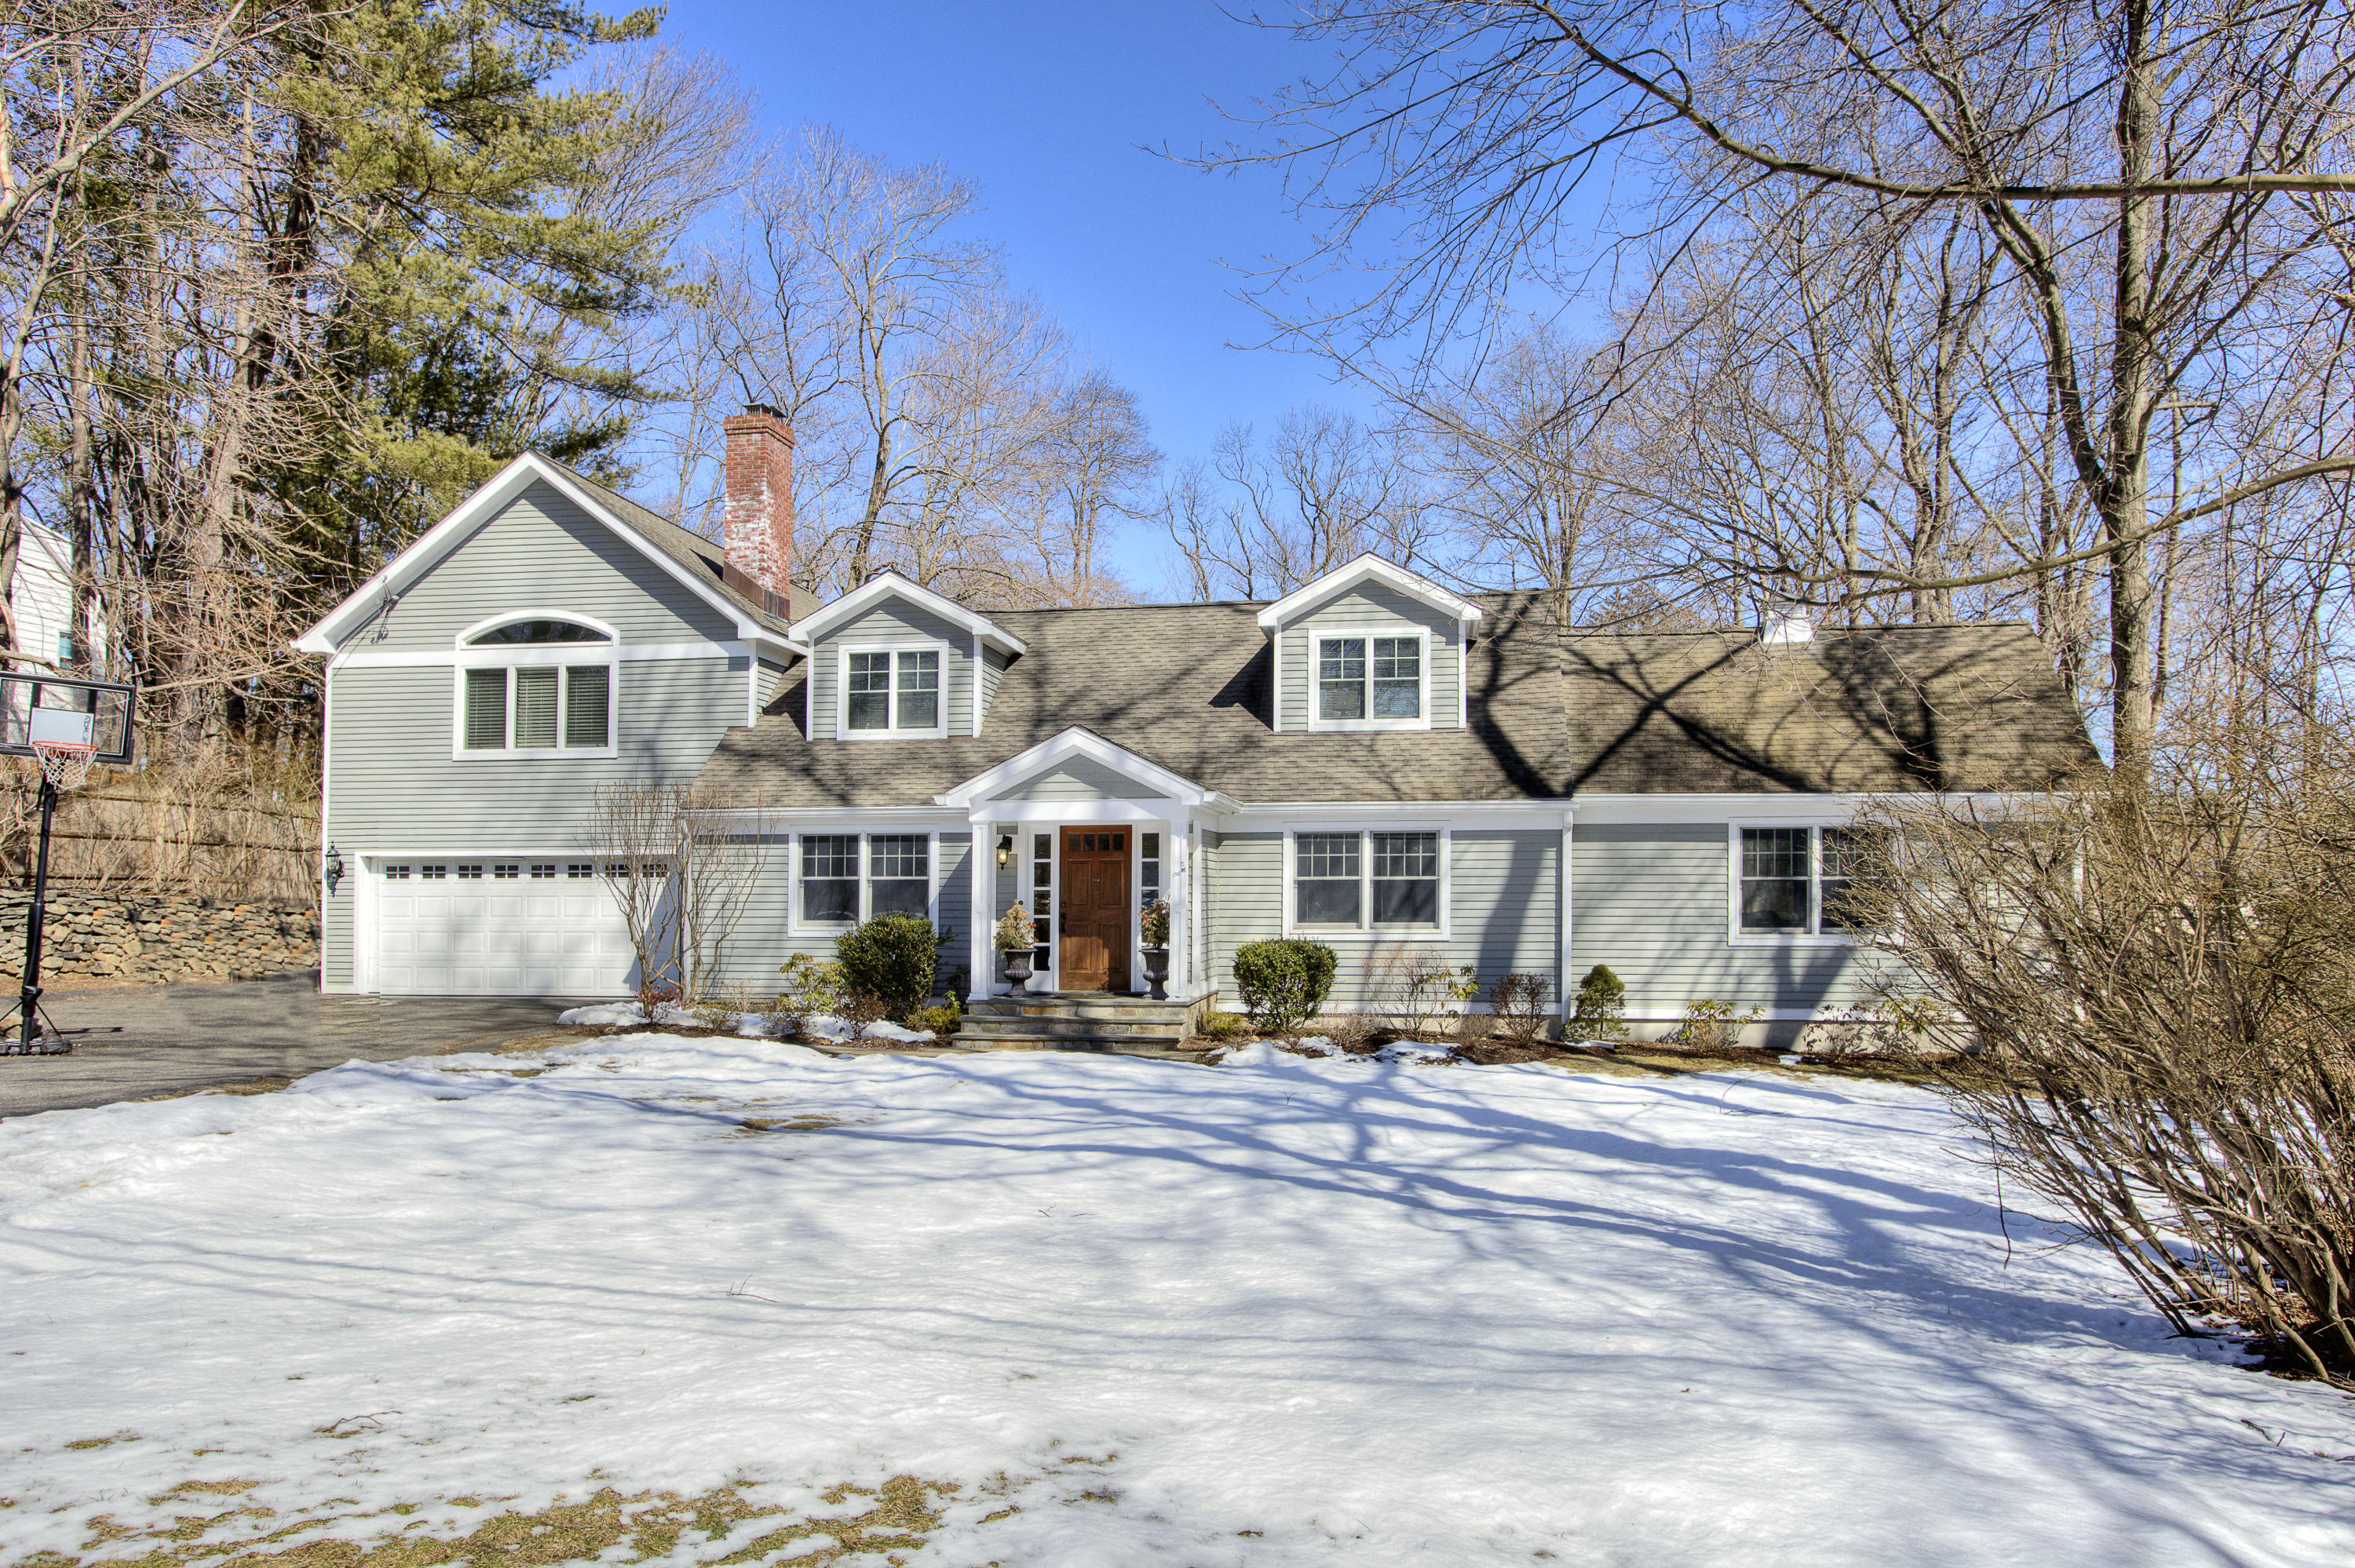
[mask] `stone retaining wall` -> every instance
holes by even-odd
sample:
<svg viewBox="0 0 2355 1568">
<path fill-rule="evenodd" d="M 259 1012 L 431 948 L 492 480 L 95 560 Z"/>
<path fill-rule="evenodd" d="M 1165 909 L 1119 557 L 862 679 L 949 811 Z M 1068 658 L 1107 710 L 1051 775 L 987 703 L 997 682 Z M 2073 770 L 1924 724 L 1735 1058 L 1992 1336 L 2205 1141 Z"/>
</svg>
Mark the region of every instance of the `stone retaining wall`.
<svg viewBox="0 0 2355 1568">
<path fill-rule="evenodd" d="M 318 963 L 318 926 L 310 909 L 261 903 L 233 905 L 183 895 L 96 895 L 52 892 L 47 904 L 42 978 L 80 977 L 160 981 L 186 978 L 251 979 Z M 12 989 L 20 980 L 29 892 L 0 889 L 0 975 Z"/>
</svg>

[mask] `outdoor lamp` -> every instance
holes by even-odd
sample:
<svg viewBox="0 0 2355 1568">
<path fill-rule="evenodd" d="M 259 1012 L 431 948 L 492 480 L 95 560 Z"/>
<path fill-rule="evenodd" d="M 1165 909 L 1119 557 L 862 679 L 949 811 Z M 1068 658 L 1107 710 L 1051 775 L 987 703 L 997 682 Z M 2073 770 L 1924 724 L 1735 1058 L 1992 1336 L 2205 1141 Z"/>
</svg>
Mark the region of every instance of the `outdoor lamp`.
<svg viewBox="0 0 2355 1568">
<path fill-rule="evenodd" d="M 1009 834 L 1001 834 L 997 840 L 996 850 L 996 863 L 1002 868 L 1009 865 L 1012 858 L 1014 844 L 1013 837 Z"/>
<path fill-rule="evenodd" d="M 325 862 L 325 877 L 328 895 L 333 896 L 344 874 L 344 863 L 339 852 L 331 842 Z"/>
</svg>

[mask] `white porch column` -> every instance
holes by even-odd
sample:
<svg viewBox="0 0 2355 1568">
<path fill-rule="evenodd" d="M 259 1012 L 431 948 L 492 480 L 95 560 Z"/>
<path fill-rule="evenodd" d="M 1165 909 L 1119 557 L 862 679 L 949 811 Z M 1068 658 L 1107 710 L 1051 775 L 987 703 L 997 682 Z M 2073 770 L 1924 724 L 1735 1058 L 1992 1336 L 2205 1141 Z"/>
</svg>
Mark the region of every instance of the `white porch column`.
<svg viewBox="0 0 2355 1568">
<path fill-rule="evenodd" d="M 1165 825 L 1167 851 L 1163 873 L 1164 895 L 1171 907 L 1168 988 L 1174 995 L 1190 998 L 1192 982 L 1190 958 L 1194 944 L 1192 900 L 1190 896 L 1191 848 L 1187 821 L 1172 820 Z"/>
<path fill-rule="evenodd" d="M 968 1001 L 985 1001 L 992 996 L 995 979 L 995 954 L 991 938 L 995 921 L 995 890 L 997 873 L 993 826 L 985 809 L 969 817 L 973 845 L 969 883 L 971 915 Z"/>
<path fill-rule="evenodd" d="M 1573 878 L 1574 810 L 1564 810 L 1560 838 L 1559 899 L 1559 1009 L 1565 1038 L 1575 1006 L 1574 996 L 1577 981 L 1573 974 L 1574 956 L 1574 885 Z"/>
</svg>

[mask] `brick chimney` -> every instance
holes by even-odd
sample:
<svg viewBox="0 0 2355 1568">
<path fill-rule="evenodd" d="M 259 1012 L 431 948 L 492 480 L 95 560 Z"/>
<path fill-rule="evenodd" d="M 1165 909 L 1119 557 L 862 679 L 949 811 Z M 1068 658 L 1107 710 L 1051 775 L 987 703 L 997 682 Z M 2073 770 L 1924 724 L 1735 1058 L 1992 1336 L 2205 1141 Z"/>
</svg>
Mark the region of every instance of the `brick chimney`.
<svg viewBox="0 0 2355 1568">
<path fill-rule="evenodd" d="M 723 423 L 725 440 L 725 559 L 728 568 L 781 603 L 788 597 L 794 515 L 792 485 L 794 437 L 789 425 L 776 408 L 751 403 L 742 414 L 728 417 Z"/>
</svg>

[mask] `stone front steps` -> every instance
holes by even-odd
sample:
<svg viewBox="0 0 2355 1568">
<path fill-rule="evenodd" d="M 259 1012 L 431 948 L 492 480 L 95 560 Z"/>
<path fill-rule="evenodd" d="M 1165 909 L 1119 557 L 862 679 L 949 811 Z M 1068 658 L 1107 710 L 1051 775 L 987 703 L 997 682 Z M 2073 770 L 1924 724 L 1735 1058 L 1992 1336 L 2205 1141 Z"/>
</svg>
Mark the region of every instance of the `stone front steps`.
<svg viewBox="0 0 2355 1568">
<path fill-rule="evenodd" d="M 1093 1051 L 1174 1049 L 1189 1037 L 1208 1000 L 1163 1001 L 1097 992 L 1030 993 L 970 1003 L 949 1044 L 969 1047 L 1085 1050 Z"/>
</svg>

